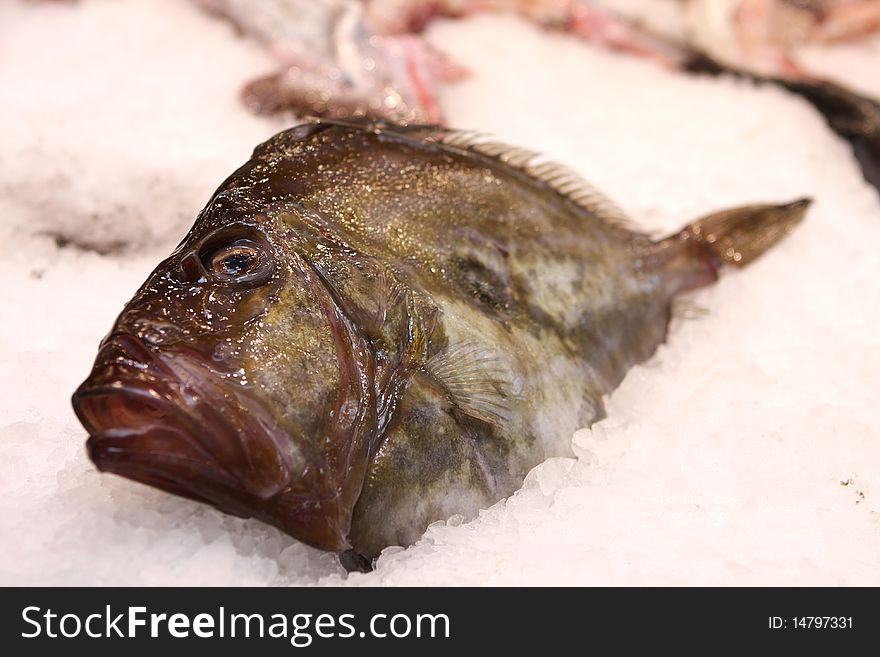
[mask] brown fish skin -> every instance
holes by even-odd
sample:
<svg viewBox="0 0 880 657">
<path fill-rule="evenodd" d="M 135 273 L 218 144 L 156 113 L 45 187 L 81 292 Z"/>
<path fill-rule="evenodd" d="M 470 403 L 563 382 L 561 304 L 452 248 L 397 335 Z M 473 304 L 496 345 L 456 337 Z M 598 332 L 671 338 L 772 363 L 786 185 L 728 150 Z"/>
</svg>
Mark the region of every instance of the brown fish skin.
<svg viewBox="0 0 880 657">
<path fill-rule="evenodd" d="M 614 210 L 565 171 L 536 163 L 529 152 L 480 143 L 437 127 L 321 121 L 288 130 L 257 147 L 251 160 L 225 180 L 176 251 L 161 263 L 123 311 L 100 350 L 93 372 L 73 396 L 74 408 L 89 433 L 88 452 L 98 467 L 243 516 L 255 516 L 316 547 L 349 554 L 348 564 L 363 567 L 387 545 L 411 545 L 429 523 L 458 513 L 468 518 L 516 490 L 530 469 L 549 456 L 568 454 L 571 432 L 603 417 L 602 396 L 615 388 L 631 366 L 649 357 L 665 338 L 672 300 L 678 293 L 713 282 L 722 263 L 745 264 L 783 237 L 802 218 L 807 201 L 778 206 L 751 206 L 710 216 L 659 242 L 621 225 Z"/>
</svg>

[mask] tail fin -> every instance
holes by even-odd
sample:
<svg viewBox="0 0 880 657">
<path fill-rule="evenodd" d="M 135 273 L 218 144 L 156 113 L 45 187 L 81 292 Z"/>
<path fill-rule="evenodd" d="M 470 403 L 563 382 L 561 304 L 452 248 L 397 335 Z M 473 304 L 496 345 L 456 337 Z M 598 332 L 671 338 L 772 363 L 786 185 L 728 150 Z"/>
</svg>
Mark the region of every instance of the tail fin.
<svg viewBox="0 0 880 657">
<path fill-rule="evenodd" d="M 812 201 L 806 197 L 790 203 L 778 205 L 752 205 L 726 210 L 706 216 L 692 223 L 676 234 L 656 243 L 656 251 L 661 267 L 666 273 L 671 294 L 675 294 L 707 285 L 717 280 L 719 270 L 725 264 L 740 268 L 746 266 L 790 233 L 801 220 Z"/>
</svg>

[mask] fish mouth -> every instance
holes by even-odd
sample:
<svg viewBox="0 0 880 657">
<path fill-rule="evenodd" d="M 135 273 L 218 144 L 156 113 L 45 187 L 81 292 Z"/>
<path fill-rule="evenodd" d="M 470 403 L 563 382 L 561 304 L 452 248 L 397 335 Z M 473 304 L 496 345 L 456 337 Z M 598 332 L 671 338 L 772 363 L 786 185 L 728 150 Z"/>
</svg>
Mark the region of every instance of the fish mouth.
<svg viewBox="0 0 880 657">
<path fill-rule="evenodd" d="M 78 392 L 73 405 L 78 416 L 90 435 L 86 445 L 88 455 L 100 471 L 114 473 L 186 497 L 205 502 L 217 496 L 202 494 L 208 486 L 221 490 L 234 488 L 238 481 L 190 439 L 190 434 L 176 418 L 177 409 L 148 390 L 142 390 L 132 386 L 116 386 L 111 388 L 95 388 Z M 235 504 L 226 503 L 227 510 L 234 511 Z"/>
<path fill-rule="evenodd" d="M 105 338 L 90 376 L 74 393 L 72 403 L 77 416 L 90 435 L 86 444 L 88 455 L 100 471 L 113 473 L 195 501 L 205 502 L 233 515 L 259 518 L 312 545 L 332 551 L 347 548 L 347 527 L 317 499 L 302 475 L 314 458 L 289 438 L 267 410 L 209 366 L 206 359 L 195 352 L 155 350 L 138 337 L 127 334 L 113 334 Z"/>
<path fill-rule="evenodd" d="M 240 502 L 231 491 L 239 491 L 260 499 L 266 499 L 278 493 L 288 482 L 290 459 L 285 460 L 277 440 L 258 424 L 242 422 L 242 401 L 216 383 L 210 385 L 212 378 L 192 355 L 178 354 L 170 358 L 157 353 L 136 337 L 122 334 L 108 337 L 101 349 L 91 375 L 74 393 L 73 404 L 76 414 L 90 435 L 86 445 L 89 456 L 100 470 L 112 472 L 185 496 L 212 503 L 234 513 L 241 513 Z"/>
</svg>

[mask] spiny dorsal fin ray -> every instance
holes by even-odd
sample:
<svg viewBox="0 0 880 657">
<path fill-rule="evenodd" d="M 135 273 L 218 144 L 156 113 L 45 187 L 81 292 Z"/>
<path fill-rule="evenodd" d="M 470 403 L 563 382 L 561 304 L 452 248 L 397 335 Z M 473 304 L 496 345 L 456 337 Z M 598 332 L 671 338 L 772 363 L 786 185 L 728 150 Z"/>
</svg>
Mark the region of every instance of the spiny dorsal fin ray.
<svg viewBox="0 0 880 657">
<path fill-rule="evenodd" d="M 568 166 L 555 162 L 535 151 L 498 142 L 481 132 L 453 130 L 435 125 L 397 125 L 382 121 L 343 121 L 323 119 L 313 119 L 317 122 L 364 130 L 380 135 L 392 135 L 396 139 L 419 143 L 433 143 L 451 149 L 475 153 L 490 158 L 519 171 L 553 190 L 573 203 L 610 224 L 626 230 L 635 230 L 627 214 L 613 201 Z"/>
<path fill-rule="evenodd" d="M 623 210 L 615 203 L 568 166 L 553 161 L 535 151 L 498 142 L 481 133 L 464 131 L 441 130 L 435 140 L 447 146 L 481 154 L 487 156 L 524 173 L 539 182 L 549 187 L 575 204 L 611 224 L 630 229 L 631 221 Z"/>
<path fill-rule="evenodd" d="M 555 162 L 536 152 L 518 147 L 512 147 L 500 142 L 462 139 L 455 141 L 454 146 L 470 151 L 486 155 L 522 172 L 567 198 L 576 205 L 592 213 L 608 223 L 629 229 L 631 222 L 626 214 L 619 206 L 568 166 Z M 444 136 L 442 143 L 449 143 Z"/>
</svg>

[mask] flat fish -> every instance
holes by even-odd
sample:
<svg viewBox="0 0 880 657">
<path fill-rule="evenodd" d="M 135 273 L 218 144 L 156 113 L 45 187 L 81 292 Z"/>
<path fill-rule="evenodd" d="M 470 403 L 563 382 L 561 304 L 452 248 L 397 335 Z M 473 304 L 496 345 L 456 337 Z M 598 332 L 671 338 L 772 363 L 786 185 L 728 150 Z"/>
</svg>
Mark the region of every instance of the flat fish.
<svg viewBox="0 0 880 657">
<path fill-rule="evenodd" d="M 675 298 L 714 281 L 724 266 L 743 267 L 789 233 L 805 214 L 808 199 L 775 205 L 750 205 L 709 215 L 660 240 L 635 229 L 617 206 L 569 170 L 529 150 L 503 145 L 478 135 L 430 126 L 316 119 L 275 136 L 256 148 L 251 159 L 222 183 L 176 250 L 156 268 L 125 308 L 102 343 L 93 370 L 73 396 L 74 410 L 89 434 L 86 450 L 97 468 L 207 503 L 233 515 L 258 518 L 317 548 L 338 552 L 348 568 L 366 568 L 386 546 L 413 544 L 431 522 L 458 515 L 468 518 L 519 489 L 528 470 L 549 457 L 569 454 L 571 433 L 604 417 L 603 396 L 613 390 L 632 366 L 650 357 L 665 338 Z"/>
</svg>

